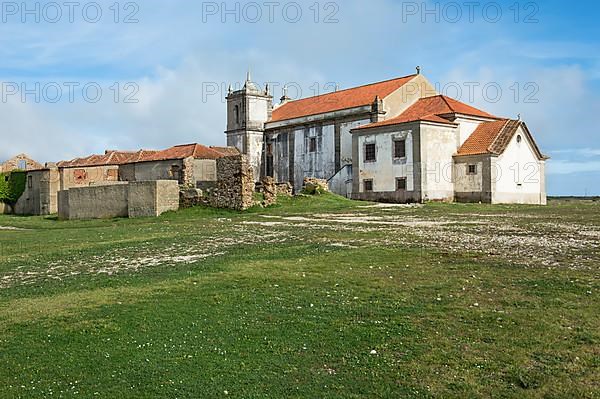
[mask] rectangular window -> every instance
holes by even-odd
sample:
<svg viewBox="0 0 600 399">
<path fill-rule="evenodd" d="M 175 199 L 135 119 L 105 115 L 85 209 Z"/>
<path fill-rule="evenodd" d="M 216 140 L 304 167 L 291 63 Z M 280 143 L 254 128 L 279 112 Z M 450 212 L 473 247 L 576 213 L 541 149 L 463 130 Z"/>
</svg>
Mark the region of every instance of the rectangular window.
<svg viewBox="0 0 600 399">
<path fill-rule="evenodd" d="M 394 158 L 405 158 L 406 156 L 406 141 L 404 140 L 394 140 Z"/>
<path fill-rule="evenodd" d="M 28 176 L 28 188 L 32 188 L 33 186 L 32 176 Z"/>
<path fill-rule="evenodd" d="M 364 187 L 364 191 L 367 192 L 372 192 L 373 190 L 373 180 L 365 180 L 363 181 Z"/>
<path fill-rule="evenodd" d="M 314 137 L 309 139 L 309 152 L 317 152 L 317 139 Z"/>
<path fill-rule="evenodd" d="M 405 178 L 397 178 L 396 181 L 396 189 L 397 191 L 406 190 L 407 186 L 407 179 Z"/>
<path fill-rule="evenodd" d="M 366 144 L 365 147 L 365 162 L 375 162 L 376 160 L 376 148 L 375 144 Z"/>
<path fill-rule="evenodd" d="M 467 174 L 470 175 L 476 175 L 477 173 L 477 165 L 468 165 L 467 170 Z"/>
<path fill-rule="evenodd" d="M 25 160 L 19 160 L 18 163 L 18 169 L 21 170 L 26 170 L 27 168 L 27 161 Z"/>
</svg>

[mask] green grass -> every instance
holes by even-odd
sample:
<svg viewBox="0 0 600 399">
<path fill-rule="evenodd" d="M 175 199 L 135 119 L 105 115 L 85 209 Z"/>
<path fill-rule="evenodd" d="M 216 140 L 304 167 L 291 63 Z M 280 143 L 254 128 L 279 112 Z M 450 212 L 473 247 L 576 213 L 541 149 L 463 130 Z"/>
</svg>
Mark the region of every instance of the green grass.
<svg viewBox="0 0 600 399">
<path fill-rule="evenodd" d="M 282 198 L 275 207 L 241 212 L 194 208 L 152 219 L 60 222 L 50 218 L 0 216 L 0 225 L 22 230 L 0 230 L 0 305 L 0 398 L 88 397 L 123 398 L 284 398 L 443 397 L 600 398 L 600 315 L 598 255 L 599 204 L 590 202 L 553 202 L 549 207 L 536 207 L 434 204 L 413 208 L 376 208 L 330 195 L 290 199 Z M 527 259 L 550 257 L 552 250 L 541 248 L 539 253 L 498 250 L 492 255 L 486 246 L 454 250 L 415 227 L 378 222 L 446 220 L 454 224 L 434 227 L 441 234 L 456 234 L 465 239 L 474 233 L 510 238 L 547 236 L 575 240 L 563 256 L 553 255 L 551 268 Z M 475 218 L 484 224 L 470 224 Z"/>
</svg>

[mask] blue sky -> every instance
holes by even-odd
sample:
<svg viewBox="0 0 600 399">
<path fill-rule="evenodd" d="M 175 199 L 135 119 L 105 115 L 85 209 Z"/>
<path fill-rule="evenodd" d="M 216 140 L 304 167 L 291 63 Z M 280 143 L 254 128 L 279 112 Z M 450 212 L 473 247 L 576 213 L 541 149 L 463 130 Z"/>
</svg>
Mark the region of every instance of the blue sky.
<svg viewBox="0 0 600 399">
<path fill-rule="evenodd" d="M 73 21 L 69 21 L 69 10 L 63 7 L 61 17 L 45 2 L 27 1 L 28 15 L 18 2 L 18 10 L 8 8 L 4 2 L 0 23 L 0 79 L 3 83 L 0 113 L 3 123 L 0 159 L 25 151 L 41 161 L 52 161 L 115 149 L 161 148 L 185 142 L 224 144 L 225 110 L 223 99 L 228 83 L 241 83 L 249 66 L 255 81 L 263 84 L 270 81 L 277 99 L 284 84 L 294 84 L 304 97 L 326 90 L 329 82 L 345 88 L 413 73 L 417 64 L 422 66 L 424 75 L 446 94 L 501 116 L 515 117 L 520 113 L 538 140 L 541 149 L 553 158 L 548 165 L 548 192 L 554 195 L 600 195 L 600 133 L 595 120 L 600 113 L 600 29 L 595 20 L 600 8 L 596 2 L 565 3 L 560 1 L 531 2 L 527 1 L 465 2 L 406 2 L 389 0 L 297 1 L 297 6 L 283 0 L 270 8 L 259 0 L 258 8 L 235 2 L 226 2 L 227 14 L 220 2 L 163 1 L 121 2 L 117 21 L 112 1 L 97 1 L 103 17 L 94 23 L 96 8 L 83 1 L 73 11 Z M 97 85 L 103 90 L 97 104 L 86 101 L 81 88 Z M 68 97 L 67 82 L 78 83 L 72 102 Z M 32 92 L 22 100 L 22 87 L 41 94 L 38 102 Z M 129 93 L 138 103 L 124 103 L 123 98 Z M 130 81 L 140 90 L 124 90 Z M 119 83 L 119 99 L 115 101 L 115 83 Z M 133 23 L 123 23 L 126 16 L 132 14 Z M 61 96 L 55 95 L 56 84 L 62 89 Z"/>
</svg>

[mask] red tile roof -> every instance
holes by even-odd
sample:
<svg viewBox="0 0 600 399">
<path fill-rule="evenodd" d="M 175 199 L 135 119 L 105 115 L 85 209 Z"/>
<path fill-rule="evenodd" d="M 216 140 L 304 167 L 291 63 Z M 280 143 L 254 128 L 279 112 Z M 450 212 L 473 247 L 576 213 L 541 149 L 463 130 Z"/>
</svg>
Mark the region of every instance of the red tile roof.
<svg viewBox="0 0 600 399">
<path fill-rule="evenodd" d="M 376 127 L 394 125 L 411 122 L 420 121 L 426 121 L 447 124 L 452 124 L 449 119 L 444 118 L 445 115 L 460 114 L 479 117 L 496 119 L 498 118 L 488 113 L 456 100 L 442 95 L 437 95 L 420 99 L 399 116 L 391 119 L 366 125 L 358 129 L 364 129 Z"/>
<path fill-rule="evenodd" d="M 271 122 L 275 122 L 320 114 L 369 105 L 373 103 L 376 97 L 383 99 L 412 80 L 416 75 L 412 75 L 381 82 L 335 92 L 313 97 L 288 102 L 274 109 Z"/>
<path fill-rule="evenodd" d="M 214 149 L 197 143 L 181 145 L 172 147 L 168 149 L 156 152 L 140 159 L 139 162 L 170 160 L 183 159 L 192 157 L 198 159 L 217 159 L 223 157 L 224 154 Z"/>
<path fill-rule="evenodd" d="M 142 150 L 134 152 L 108 150 L 102 155 L 93 155 L 82 158 L 78 158 L 68 161 L 62 161 L 57 163 L 57 166 L 61 168 L 83 167 L 102 166 L 119 165 L 132 162 L 136 162 L 145 157 L 153 154 L 157 151 L 147 150 Z"/>
<path fill-rule="evenodd" d="M 486 154 L 501 155 L 506 149 L 519 128 L 522 128 L 532 146 L 537 157 L 541 160 L 548 159 L 540 150 L 524 122 L 515 120 L 506 119 L 502 119 L 497 121 L 482 123 L 478 127 L 464 143 L 459 149 L 456 156 L 482 155 Z"/>
<path fill-rule="evenodd" d="M 507 126 L 510 121 L 511 120 L 505 119 L 492 122 L 482 123 L 477 128 L 469 137 L 458 150 L 457 155 L 463 156 L 466 155 L 476 155 L 492 153 L 491 148 L 492 145 L 497 138 Z"/>
<path fill-rule="evenodd" d="M 195 143 L 194 144 L 178 145 L 165 150 L 158 151 L 152 150 L 142 150 L 134 152 L 108 150 L 104 155 L 93 155 L 83 158 L 77 158 L 70 161 L 62 161 L 57 163 L 57 167 L 64 168 L 105 166 L 121 165 L 131 163 L 155 161 L 184 159 L 191 157 L 198 159 L 213 159 L 240 154 L 237 149 L 230 147 L 209 147 Z"/>
</svg>

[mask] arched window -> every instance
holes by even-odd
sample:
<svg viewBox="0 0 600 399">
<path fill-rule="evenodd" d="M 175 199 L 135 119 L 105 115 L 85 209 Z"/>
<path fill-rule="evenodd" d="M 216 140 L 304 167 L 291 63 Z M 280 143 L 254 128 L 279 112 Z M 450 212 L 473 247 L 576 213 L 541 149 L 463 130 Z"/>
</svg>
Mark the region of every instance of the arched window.
<svg viewBox="0 0 600 399">
<path fill-rule="evenodd" d="M 236 124 L 239 124 L 240 122 L 239 107 L 237 104 L 234 108 L 235 120 Z"/>
<path fill-rule="evenodd" d="M 519 143 L 519 145 L 522 141 L 522 137 L 523 136 L 519 135 L 517 137 L 517 143 Z"/>
</svg>

